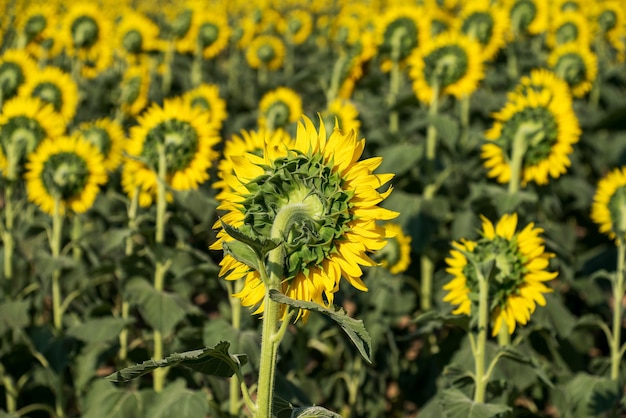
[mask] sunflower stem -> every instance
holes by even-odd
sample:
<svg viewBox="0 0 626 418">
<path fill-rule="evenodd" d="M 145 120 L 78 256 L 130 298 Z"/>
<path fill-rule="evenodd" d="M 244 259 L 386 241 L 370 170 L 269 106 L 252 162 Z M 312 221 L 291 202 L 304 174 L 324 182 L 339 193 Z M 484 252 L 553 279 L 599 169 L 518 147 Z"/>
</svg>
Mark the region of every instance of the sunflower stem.
<svg viewBox="0 0 626 418">
<path fill-rule="evenodd" d="M 511 160 L 511 170 L 508 188 L 509 195 L 514 195 L 518 193 L 520 188 L 522 166 L 524 157 L 527 147 L 527 137 L 531 130 L 536 130 L 536 126 L 532 125 L 522 125 L 517 131 L 513 141 Z"/>
<path fill-rule="evenodd" d="M 162 95 L 167 96 L 171 88 L 173 76 L 172 71 L 172 66 L 174 58 L 175 50 L 175 45 L 174 41 L 170 39 L 167 44 L 164 60 L 164 65 L 165 69 L 162 77 L 161 84 Z"/>
<path fill-rule="evenodd" d="M 191 74 L 190 76 L 192 88 L 198 87 L 202 82 L 202 71 L 203 53 L 202 48 L 200 42 L 197 42 L 193 58 L 191 69 Z"/>
<path fill-rule="evenodd" d="M 516 52 L 516 41 L 512 41 L 506 48 L 507 58 L 507 73 L 509 78 L 512 82 L 516 82 L 519 78 L 518 62 Z"/>
<path fill-rule="evenodd" d="M 9 414 L 14 413 L 17 409 L 17 399 L 19 394 L 18 390 L 15 385 L 12 376 L 7 374 L 2 364 L 0 364 L 0 382 L 5 390 L 5 396 L 6 410 Z"/>
<path fill-rule="evenodd" d="M 54 202 L 54 206 L 52 224 L 51 251 L 53 259 L 58 262 L 61 248 L 61 238 L 63 217 L 60 212 L 60 198 L 55 195 Z M 62 301 L 60 285 L 60 277 L 61 269 L 57 266 L 54 270 L 52 278 L 52 290 L 53 312 L 53 322 L 54 328 L 59 332 L 62 328 L 62 318 L 61 301 Z"/>
<path fill-rule="evenodd" d="M 79 244 L 82 233 L 82 223 L 80 218 L 78 214 L 74 214 L 72 222 L 71 238 L 73 247 L 72 248 L 72 252 L 73 258 L 75 262 L 79 262 L 82 257 L 82 249 Z"/>
<path fill-rule="evenodd" d="M 128 257 L 132 255 L 134 249 L 133 246 L 133 233 L 136 228 L 136 221 L 138 206 L 139 187 L 136 187 L 128 210 L 128 225 L 130 232 L 125 241 L 125 255 Z M 120 346 L 119 353 L 119 359 L 122 363 L 126 361 L 128 353 L 128 328 L 125 326 L 120 333 L 119 338 Z M 125 322 L 129 317 L 129 313 L 130 305 L 128 301 L 122 299 L 121 304 L 121 317 Z"/>
<path fill-rule="evenodd" d="M 159 157 L 158 164 L 157 197 L 155 242 L 158 251 L 160 251 L 164 241 L 164 233 L 166 206 L 167 206 L 165 186 L 167 171 L 165 148 L 164 144 L 158 144 L 157 148 Z M 154 287 L 157 292 L 163 292 L 165 274 L 170 260 L 164 260 L 158 256 L 155 268 Z M 163 359 L 163 336 L 161 330 L 155 329 L 153 334 L 154 342 L 154 359 L 157 361 Z M 166 369 L 162 368 L 156 368 L 154 371 L 153 387 L 156 393 L 163 391 Z"/>
<path fill-rule="evenodd" d="M 340 56 L 335 63 L 331 75 L 330 86 L 327 92 L 327 106 L 335 100 L 338 94 L 341 82 L 343 69 L 346 64 L 348 57 L 346 53 L 342 52 Z"/>
<path fill-rule="evenodd" d="M 498 333 L 498 342 L 499 346 L 504 347 L 508 346 L 511 344 L 510 335 L 508 331 L 508 326 L 505 321 L 502 321 L 502 323 L 500 329 Z"/>
<path fill-rule="evenodd" d="M 291 33 L 289 33 L 287 38 L 284 72 L 286 79 L 290 79 L 294 73 L 294 62 L 295 46 L 292 41 Z"/>
<path fill-rule="evenodd" d="M 231 308 L 231 327 L 238 332 L 241 330 L 241 303 L 239 298 L 232 295 L 239 293 L 243 287 L 243 283 L 240 279 L 231 283 L 233 287 L 231 290 L 229 300 Z M 231 416 L 235 417 L 239 416 L 241 402 L 240 395 L 240 383 L 237 376 L 230 377 L 229 388 L 229 412 Z"/>
<path fill-rule="evenodd" d="M 469 139 L 469 127 L 470 105 L 470 95 L 464 95 L 460 101 L 460 112 L 461 128 L 460 145 L 463 146 L 467 144 Z"/>
<path fill-rule="evenodd" d="M 13 275 L 13 271 L 12 264 L 14 248 L 13 232 L 14 222 L 13 194 L 14 188 L 14 182 L 11 178 L 6 180 L 4 201 L 5 207 L 5 225 L 2 236 L 4 244 L 4 277 L 8 280 L 12 279 Z"/>
<path fill-rule="evenodd" d="M 620 238 L 618 242 L 618 254 L 616 274 L 613 286 L 613 296 L 614 302 L 611 347 L 611 372 L 610 379 L 616 382 L 619 378 L 621 359 L 623 353 L 620 346 L 621 340 L 622 318 L 622 303 L 625 291 L 624 280 L 624 263 L 626 255 L 626 244 L 623 238 Z M 626 209 L 622 204 L 621 211 L 621 220 L 622 226 L 626 221 Z"/>
<path fill-rule="evenodd" d="M 476 336 L 475 365 L 475 385 L 474 402 L 480 403 L 484 403 L 487 381 L 485 371 L 486 343 L 487 338 L 488 316 L 489 307 L 488 292 L 489 290 L 488 281 L 479 269 L 476 270 L 479 286 L 478 317 L 478 332 Z"/>
<path fill-rule="evenodd" d="M 429 163 L 433 163 L 436 157 L 437 135 L 437 130 L 434 123 L 434 120 L 438 114 L 439 95 L 440 91 L 439 82 L 435 81 L 432 91 L 432 96 L 429 108 L 428 117 L 429 115 L 429 124 L 427 129 L 426 146 L 426 157 Z"/>
<path fill-rule="evenodd" d="M 401 54 L 402 40 L 406 35 L 406 30 L 403 28 L 398 28 L 393 34 L 391 41 L 391 55 L 392 67 L 390 73 L 390 89 L 388 99 L 388 105 L 390 110 L 389 121 L 389 129 L 391 134 L 395 134 L 398 132 L 399 122 L 399 114 L 395 107 L 397 103 L 397 98 L 400 87 L 400 67 L 399 63 Z"/>
<path fill-rule="evenodd" d="M 269 71 L 266 65 L 261 65 L 258 70 L 257 73 L 257 82 L 259 87 L 263 88 L 268 85 L 269 75 Z"/>
</svg>

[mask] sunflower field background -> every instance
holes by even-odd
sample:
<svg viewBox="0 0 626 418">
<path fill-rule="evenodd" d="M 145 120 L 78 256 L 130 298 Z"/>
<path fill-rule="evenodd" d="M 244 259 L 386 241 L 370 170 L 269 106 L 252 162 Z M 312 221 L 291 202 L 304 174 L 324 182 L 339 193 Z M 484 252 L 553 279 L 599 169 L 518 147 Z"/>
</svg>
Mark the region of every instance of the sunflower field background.
<svg viewBox="0 0 626 418">
<path fill-rule="evenodd" d="M 625 257 L 626 253 L 626 2 L 614 0 L 224 1 L 89 0 L 81 2 L 2 0 L 0 4 L 0 235 L 0 418 L 31 417 L 406 417 L 626 417 Z M 264 383 L 262 335 L 270 317 L 284 326 L 266 331 L 277 336 L 269 393 Z M 283 207 L 304 207 L 283 237 L 274 232 Z M 269 286 L 279 263 L 279 280 Z M 263 412 L 262 393 L 270 399 Z"/>
</svg>

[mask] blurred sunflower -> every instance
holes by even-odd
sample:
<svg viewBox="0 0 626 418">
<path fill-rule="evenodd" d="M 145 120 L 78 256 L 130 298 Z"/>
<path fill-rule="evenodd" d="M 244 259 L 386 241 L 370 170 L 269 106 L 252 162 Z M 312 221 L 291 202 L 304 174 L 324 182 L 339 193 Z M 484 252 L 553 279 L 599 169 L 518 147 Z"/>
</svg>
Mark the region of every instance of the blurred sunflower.
<svg viewBox="0 0 626 418">
<path fill-rule="evenodd" d="M 575 42 L 581 45 L 589 46 L 592 38 L 589 23 L 587 17 L 579 12 L 573 11 L 569 11 L 557 14 L 552 22 L 550 29 L 547 33 L 546 42 L 549 47 L 553 48 L 559 45 L 571 42 Z"/>
<path fill-rule="evenodd" d="M 79 100 L 79 90 L 77 85 L 70 75 L 58 68 L 52 66 L 48 66 L 36 72 L 20 87 L 19 95 L 29 97 L 37 97 L 44 102 L 52 105 L 55 111 L 59 113 L 63 118 L 66 124 L 70 123 L 76 113 L 77 107 Z"/>
<path fill-rule="evenodd" d="M 43 3 L 35 2 L 30 2 L 20 12 L 15 15 L 15 28 L 20 38 L 19 42 L 28 53 L 37 58 L 41 57 L 44 53 L 48 58 L 58 56 L 62 49 L 61 42 L 55 40 L 57 27 L 58 13 L 56 9 L 56 3 L 52 2 Z"/>
<path fill-rule="evenodd" d="M 232 159 L 237 157 L 241 157 L 248 153 L 256 155 L 260 155 L 266 147 L 271 149 L 275 149 L 283 147 L 293 147 L 293 140 L 285 130 L 268 131 L 263 129 L 252 131 L 241 130 L 240 135 L 233 135 L 229 140 L 225 142 L 223 155 L 218 164 L 218 176 L 219 180 L 213 183 L 213 187 L 231 192 L 229 184 L 233 183 L 231 177 L 235 176 L 234 165 Z M 217 195 L 217 199 L 221 200 L 226 192 L 222 191 Z"/>
<path fill-rule="evenodd" d="M 120 20 L 115 29 L 115 54 L 121 58 L 127 60 L 130 65 L 138 64 L 142 55 L 146 53 L 163 49 L 163 43 L 159 38 L 160 29 L 152 20 L 142 13 L 133 10 L 129 8 L 122 11 Z"/>
<path fill-rule="evenodd" d="M 223 14 L 217 13 L 213 10 L 202 10 L 194 12 L 191 23 L 191 27 L 184 37 L 177 42 L 177 48 L 180 53 L 194 53 L 198 47 L 206 60 L 207 59 L 213 58 L 226 48 L 230 37 L 231 30 L 228 23 L 227 17 Z"/>
<path fill-rule="evenodd" d="M 424 18 L 425 10 L 419 6 L 393 6 L 388 8 L 380 18 L 376 20 L 376 33 L 378 48 L 378 53 L 382 61 L 381 68 L 385 71 L 391 70 L 391 62 L 395 61 L 402 64 L 418 46 L 422 47 L 430 35 L 429 20 Z"/>
<path fill-rule="evenodd" d="M 283 64 L 285 53 L 285 46 L 283 42 L 279 37 L 271 35 L 259 35 L 252 40 L 246 50 L 246 59 L 250 67 L 254 69 L 265 68 L 269 70 L 278 70 Z"/>
<path fill-rule="evenodd" d="M 231 34 L 232 39 L 236 42 L 237 47 L 241 50 L 246 50 L 254 38 L 256 30 L 256 25 L 252 17 L 248 16 L 244 16 L 236 21 L 232 29 Z"/>
<path fill-rule="evenodd" d="M 371 59 L 375 56 L 377 52 L 374 35 L 370 32 L 365 31 L 362 35 L 359 42 L 349 52 L 349 58 L 346 62 L 342 73 L 345 74 L 342 78 L 337 97 L 348 100 L 351 97 L 357 82 L 361 79 L 364 73 L 364 68 Z"/>
<path fill-rule="evenodd" d="M 570 87 L 574 97 L 583 97 L 586 93 L 590 91 L 597 75 L 598 69 L 598 64 L 596 55 L 590 50 L 588 45 L 573 42 L 557 46 L 550 54 L 548 58 L 548 63 L 550 67 L 558 77 L 566 81 Z"/>
<path fill-rule="evenodd" d="M 443 33 L 447 32 L 451 30 L 455 27 L 455 23 L 457 19 L 448 11 L 444 9 L 438 7 L 431 9 L 427 9 L 428 11 L 425 17 L 427 21 L 426 27 L 430 28 L 430 37 L 433 38 Z"/>
<path fill-rule="evenodd" d="M 274 223 L 283 218 L 296 206 L 300 208 L 299 218 L 285 227 L 283 244 L 285 252 L 283 269 L 282 292 L 293 299 L 315 302 L 324 306 L 332 305 L 342 277 L 359 290 L 368 290 L 362 280 L 362 266 L 376 266 L 366 252 L 380 250 L 386 244 L 384 228 L 377 225 L 376 221 L 394 219 L 398 213 L 376 206 L 391 193 L 391 188 L 381 194 L 376 190 L 392 179 L 392 174 L 372 174 L 383 159 L 375 158 L 358 161 L 364 149 L 364 140 L 359 141 L 353 131 L 343 134 L 337 129 L 328 138 L 322 121 L 318 132 L 310 120 L 305 119 L 303 124 L 299 122 L 294 147 L 265 148 L 260 155 L 248 154 L 232 158 L 236 175 L 228 179 L 230 191 L 226 193 L 218 209 L 228 211 L 221 219 L 226 223 L 257 236 L 269 238 Z M 231 255 L 225 255 L 221 263 L 220 275 L 228 280 L 246 279 L 243 290 L 234 296 L 240 297 L 243 305 L 257 307 L 255 313 L 262 313 L 266 286 L 258 272 L 237 261 Z M 216 242 L 209 248 L 219 250 L 224 242 L 233 240 L 221 229 Z M 300 310 L 297 316 L 306 319 L 309 312 Z"/>
<path fill-rule="evenodd" d="M 111 67 L 113 60 L 113 51 L 111 46 L 107 44 L 103 44 L 102 46 L 84 53 L 81 53 L 79 58 L 80 64 L 80 72 L 81 76 L 87 79 L 93 79 Z"/>
<path fill-rule="evenodd" d="M 129 141 L 125 150 L 130 157 L 125 161 L 122 174 L 122 185 L 127 194 L 132 198 L 139 187 L 139 204 L 144 207 L 151 205 L 157 189 L 157 177 L 159 157 L 159 149 L 163 148 L 165 154 L 167 182 L 172 189 L 180 191 L 194 189 L 209 178 L 208 170 L 217 153 L 211 148 L 220 141 L 214 126 L 210 123 L 208 113 L 197 107 L 192 107 L 181 99 L 169 99 L 164 102 L 163 107 L 154 104 L 138 118 L 138 125 L 131 128 Z"/>
<path fill-rule="evenodd" d="M 513 149 L 516 141 L 521 139 L 524 148 L 521 173 L 521 182 L 523 186 L 532 181 L 540 185 L 548 184 L 549 177 L 556 178 L 565 173 L 571 163 L 568 156 L 573 152 L 572 145 L 578 141 L 581 133 L 576 115 L 573 110 L 571 100 L 555 100 L 554 90 L 546 89 L 539 91 L 527 89 L 524 95 L 512 95 L 502 110 L 492 115 L 495 120 L 493 127 L 485 133 L 486 143 L 482 146 L 481 157 L 485 160 L 484 165 L 489 171 L 487 175 L 500 183 L 510 182 Z"/>
<path fill-rule="evenodd" d="M 475 0 L 463 6 L 462 11 L 457 21 L 457 30 L 480 43 L 482 52 L 483 61 L 492 60 L 505 43 L 505 33 L 509 27 L 508 16 L 502 7 L 496 5 L 492 5 L 489 0 Z"/>
<path fill-rule="evenodd" d="M 29 155 L 24 176 L 28 200 L 39 206 L 41 210 L 51 215 L 55 215 L 55 206 L 57 199 L 59 204 L 59 214 L 63 214 L 68 209 L 76 213 L 83 213 L 93 205 L 101 186 L 106 183 L 107 177 L 101 154 L 95 148 L 92 144 L 79 138 L 58 137 L 45 139 L 36 150 Z"/>
<path fill-rule="evenodd" d="M 617 53 L 617 58 L 618 62 L 623 62 L 626 51 L 626 12 L 619 1 L 606 1 L 593 3 L 593 20 L 596 30 Z"/>
<path fill-rule="evenodd" d="M 481 57 L 481 49 L 479 43 L 459 33 L 445 33 L 415 50 L 408 61 L 411 67 L 409 74 L 413 80 L 413 89 L 419 100 L 425 103 L 431 103 L 435 87 L 437 86 L 440 95 L 450 94 L 458 98 L 471 94 L 478 86 L 479 81 L 484 78 L 483 63 Z"/>
<path fill-rule="evenodd" d="M 384 225 L 385 231 L 386 245 L 380 250 L 376 252 L 373 258 L 380 263 L 381 266 L 393 274 L 399 274 L 405 272 L 411 264 L 411 236 L 404 234 L 401 226 L 394 223 L 387 223 Z"/>
<path fill-rule="evenodd" d="M 308 39 L 312 32 L 313 26 L 313 20 L 310 12 L 302 9 L 292 9 L 286 13 L 285 17 L 281 21 L 279 28 L 280 32 L 286 37 L 287 41 L 295 45 L 299 45 L 303 43 Z"/>
<path fill-rule="evenodd" d="M 550 101 L 558 101 L 563 104 L 568 103 L 572 103 L 572 98 L 569 86 L 565 81 L 559 78 L 550 70 L 540 68 L 538 69 L 532 69 L 528 76 L 523 76 L 513 92 L 509 93 L 509 99 L 514 101 L 517 95 L 526 95 L 528 91 L 533 91 L 537 92 L 548 91 L 551 97 Z"/>
<path fill-rule="evenodd" d="M 549 10 L 547 1 L 541 0 L 504 0 L 504 7 L 507 12 L 510 24 L 509 27 L 509 38 L 516 39 L 527 34 L 532 35 L 538 35 L 546 31 L 548 27 Z"/>
<path fill-rule="evenodd" d="M 104 167 L 109 172 L 116 170 L 121 163 L 126 141 L 126 136 L 120 124 L 108 118 L 103 118 L 93 121 L 85 122 L 79 125 L 72 136 L 78 135 L 92 144 L 102 154 Z"/>
<path fill-rule="evenodd" d="M 621 167 L 611 171 L 598 182 L 596 192 L 594 196 L 590 216 L 593 222 L 599 225 L 599 231 L 607 235 L 619 244 L 620 240 L 626 238 L 626 218 L 623 213 L 626 208 L 626 167 Z"/>
<path fill-rule="evenodd" d="M 0 93 L 2 100 L 0 103 L 1 108 L 2 103 L 16 96 L 20 87 L 34 74 L 37 72 L 37 65 L 28 55 L 24 50 L 6 50 L 0 57 Z"/>
<path fill-rule="evenodd" d="M 65 131 L 65 124 L 63 119 L 56 113 L 51 105 L 44 103 L 39 98 L 23 97 L 17 97 L 6 102 L 0 114 L 0 168 L 5 178 L 16 179 L 22 172 L 26 156 L 36 150 L 40 143 L 47 138 L 56 138 L 63 135 Z"/>
<path fill-rule="evenodd" d="M 543 294 L 553 292 L 544 283 L 557 277 L 558 273 L 548 271 L 549 259 L 555 256 L 545 251 L 544 239 L 539 236 L 544 231 L 530 223 L 520 231 L 516 232 L 518 220 L 517 214 L 504 214 L 495 226 L 481 214 L 482 224 L 482 237 L 477 241 L 463 240 L 451 243 L 454 248 L 450 252 L 450 257 L 445 260 L 448 266 L 446 270 L 454 278 L 442 288 L 449 293 L 442 299 L 458 307 L 451 313 L 469 315 L 476 311 L 471 300 L 477 300 L 479 281 L 476 268 L 488 267 L 492 270 L 488 272 L 489 304 L 492 323 L 492 336 L 496 336 L 505 323 L 509 333 L 513 333 L 517 324 L 526 325 L 537 305 L 545 306 L 546 302 Z"/>
<path fill-rule="evenodd" d="M 110 43 L 113 38 L 113 24 L 112 20 L 106 11 L 101 8 L 97 3 L 85 2 L 76 2 L 68 5 L 68 8 L 63 18 L 61 36 L 68 55 L 82 59 L 94 60 L 97 52 L 103 47 Z"/>
<path fill-rule="evenodd" d="M 294 90 L 284 87 L 280 87 L 276 89 L 268 92 L 261 98 L 259 105 L 259 111 L 258 124 L 261 129 L 275 130 L 285 128 L 290 124 L 295 122 L 301 118 L 302 114 L 302 99 Z"/>
<path fill-rule="evenodd" d="M 147 64 L 143 63 L 142 64 L 129 66 L 125 71 L 119 87 L 119 104 L 121 111 L 130 116 L 136 116 L 147 106 L 150 86 L 150 72 Z"/>
<path fill-rule="evenodd" d="M 589 14 L 590 10 L 589 6 L 590 2 L 583 0 L 551 0 L 551 13 L 552 19 L 560 13 L 564 13 L 573 11 L 578 12 L 586 16 Z"/>
<path fill-rule="evenodd" d="M 342 132 L 347 133 L 351 130 L 353 130 L 358 134 L 361 124 L 358 118 L 359 113 L 355 105 L 348 100 L 338 98 L 329 104 L 328 107 L 321 115 L 326 126 L 334 126 L 334 128 L 340 129 Z"/>
<path fill-rule="evenodd" d="M 214 124 L 217 130 L 220 130 L 225 119 L 227 118 L 226 103 L 224 99 L 220 97 L 219 90 L 219 86 L 212 84 L 203 84 L 187 92 L 183 96 L 183 100 L 188 101 L 191 107 L 197 107 L 208 112 L 209 114 L 210 123 Z"/>
</svg>

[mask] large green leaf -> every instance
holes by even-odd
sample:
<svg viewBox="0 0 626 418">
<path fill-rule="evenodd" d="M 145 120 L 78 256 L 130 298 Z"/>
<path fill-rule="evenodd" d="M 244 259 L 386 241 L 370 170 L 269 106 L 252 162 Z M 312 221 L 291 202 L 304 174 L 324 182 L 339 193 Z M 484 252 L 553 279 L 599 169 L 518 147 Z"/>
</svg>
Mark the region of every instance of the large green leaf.
<svg viewBox="0 0 626 418">
<path fill-rule="evenodd" d="M 133 322 L 132 320 L 110 317 L 106 317 L 102 318 L 97 318 L 89 319 L 83 323 L 74 326 L 68 329 L 67 334 L 87 343 L 112 341 L 117 338 L 125 326 Z"/>
<path fill-rule="evenodd" d="M 173 417 L 180 418 L 196 418 L 208 416 L 209 408 L 208 400 L 206 394 L 202 391 L 194 391 L 187 389 L 184 381 L 179 379 L 164 388 L 164 390 L 154 397 L 153 402 L 148 405 L 146 412 L 146 417 L 155 418 L 169 418 Z"/>
<path fill-rule="evenodd" d="M 83 418 L 119 418 L 140 417 L 144 416 L 145 404 L 142 398 L 142 393 L 137 391 L 131 390 L 119 389 L 104 380 L 96 380 L 90 388 L 86 395 L 84 405 Z"/>
<path fill-rule="evenodd" d="M 25 301 L 5 302 L 0 305 L 0 335 L 6 331 L 13 328 L 23 328 L 27 326 L 29 322 L 29 317 L 28 312 L 30 305 L 29 301 L 23 300 Z"/>
<path fill-rule="evenodd" d="M 234 239 L 249 246 L 261 257 L 280 245 L 279 241 L 261 236 L 250 235 L 245 233 L 233 226 L 227 224 L 222 221 L 221 223 L 225 232 Z"/>
<path fill-rule="evenodd" d="M 126 285 L 127 300 L 132 304 L 138 305 L 141 314 L 144 319 L 152 328 L 160 331 L 164 334 L 168 334 L 186 315 L 186 302 L 178 295 L 162 291 L 158 291 L 150 284 L 146 281 L 140 278 L 134 278 Z"/>
<path fill-rule="evenodd" d="M 179 353 L 175 353 L 161 360 L 149 360 L 142 363 L 119 370 L 106 377 L 107 380 L 115 382 L 126 382 L 146 374 L 158 368 L 178 365 L 182 365 L 207 375 L 212 375 L 220 377 L 230 377 L 238 371 L 247 361 L 247 356 L 242 354 L 230 355 L 228 350 L 231 343 L 224 341 L 211 348 L 207 347 L 202 349 Z"/>
<path fill-rule="evenodd" d="M 246 265 L 256 271 L 260 271 L 260 266 L 259 257 L 252 247 L 242 242 L 236 241 L 230 241 L 222 243 L 222 247 L 225 255 L 231 256 L 240 262 Z"/>
<path fill-rule="evenodd" d="M 449 418 L 490 418 L 503 417 L 512 410 L 509 406 L 501 404 L 478 403 L 467 397 L 464 393 L 457 389 L 446 389 L 441 394 L 440 400 L 444 413 L 444 417 Z"/>
<path fill-rule="evenodd" d="M 334 320 L 346 333 L 365 360 L 371 364 L 371 338 L 366 330 L 362 321 L 349 317 L 342 310 L 329 309 L 313 302 L 295 300 L 288 297 L 276 290 L 270 290 L 270 298 L 275 301 L 281 303 L 297 308 L 310 310 L 322 313 Z"/>
<path fill-rule="evenodd" d="M 291 418 L 341 418 L 341 415 L 338 414 L 319 406 L 310 406 L 308 407 L 301 407 L 297 408 L 292 411 Z"/>
<path fill-rule="evenodd" d="M 416 166 L 417 162 L 421 160 L 423 153 L 423 145 L 403 143 L 384 147 L 379 154 L 383 159 L 378 171 L 382 173 L 393 173 L 398 176 L 403 174 L 409 171 Z"/>
<path fill-rule="evenodd" d="M 598 416 L 613 409 L 620 400 L 622 393 L 621 385 L 617 382 L 605 377 L 591 375 L 584 373 L 579 373 L 565 385 L 570 404 L 573 408 L 574 417 L 578 418 Z"/>
</svg>

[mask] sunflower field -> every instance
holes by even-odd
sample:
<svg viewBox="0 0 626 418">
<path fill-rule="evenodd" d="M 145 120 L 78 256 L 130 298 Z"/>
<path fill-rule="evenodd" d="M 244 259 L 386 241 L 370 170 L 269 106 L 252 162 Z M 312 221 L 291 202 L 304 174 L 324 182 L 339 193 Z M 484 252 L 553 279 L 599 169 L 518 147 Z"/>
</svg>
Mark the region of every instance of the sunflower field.
<svg viewBox="0 0 626 418">
<path fill-rule="evenodd" d="M 626 417 L 626 2 L 622 0 L 83 0 L 0 0 L 0 418 L 178 418 L 403 417 L 436 418 L 544 417 L 553 418 Z"/>
</svg>

